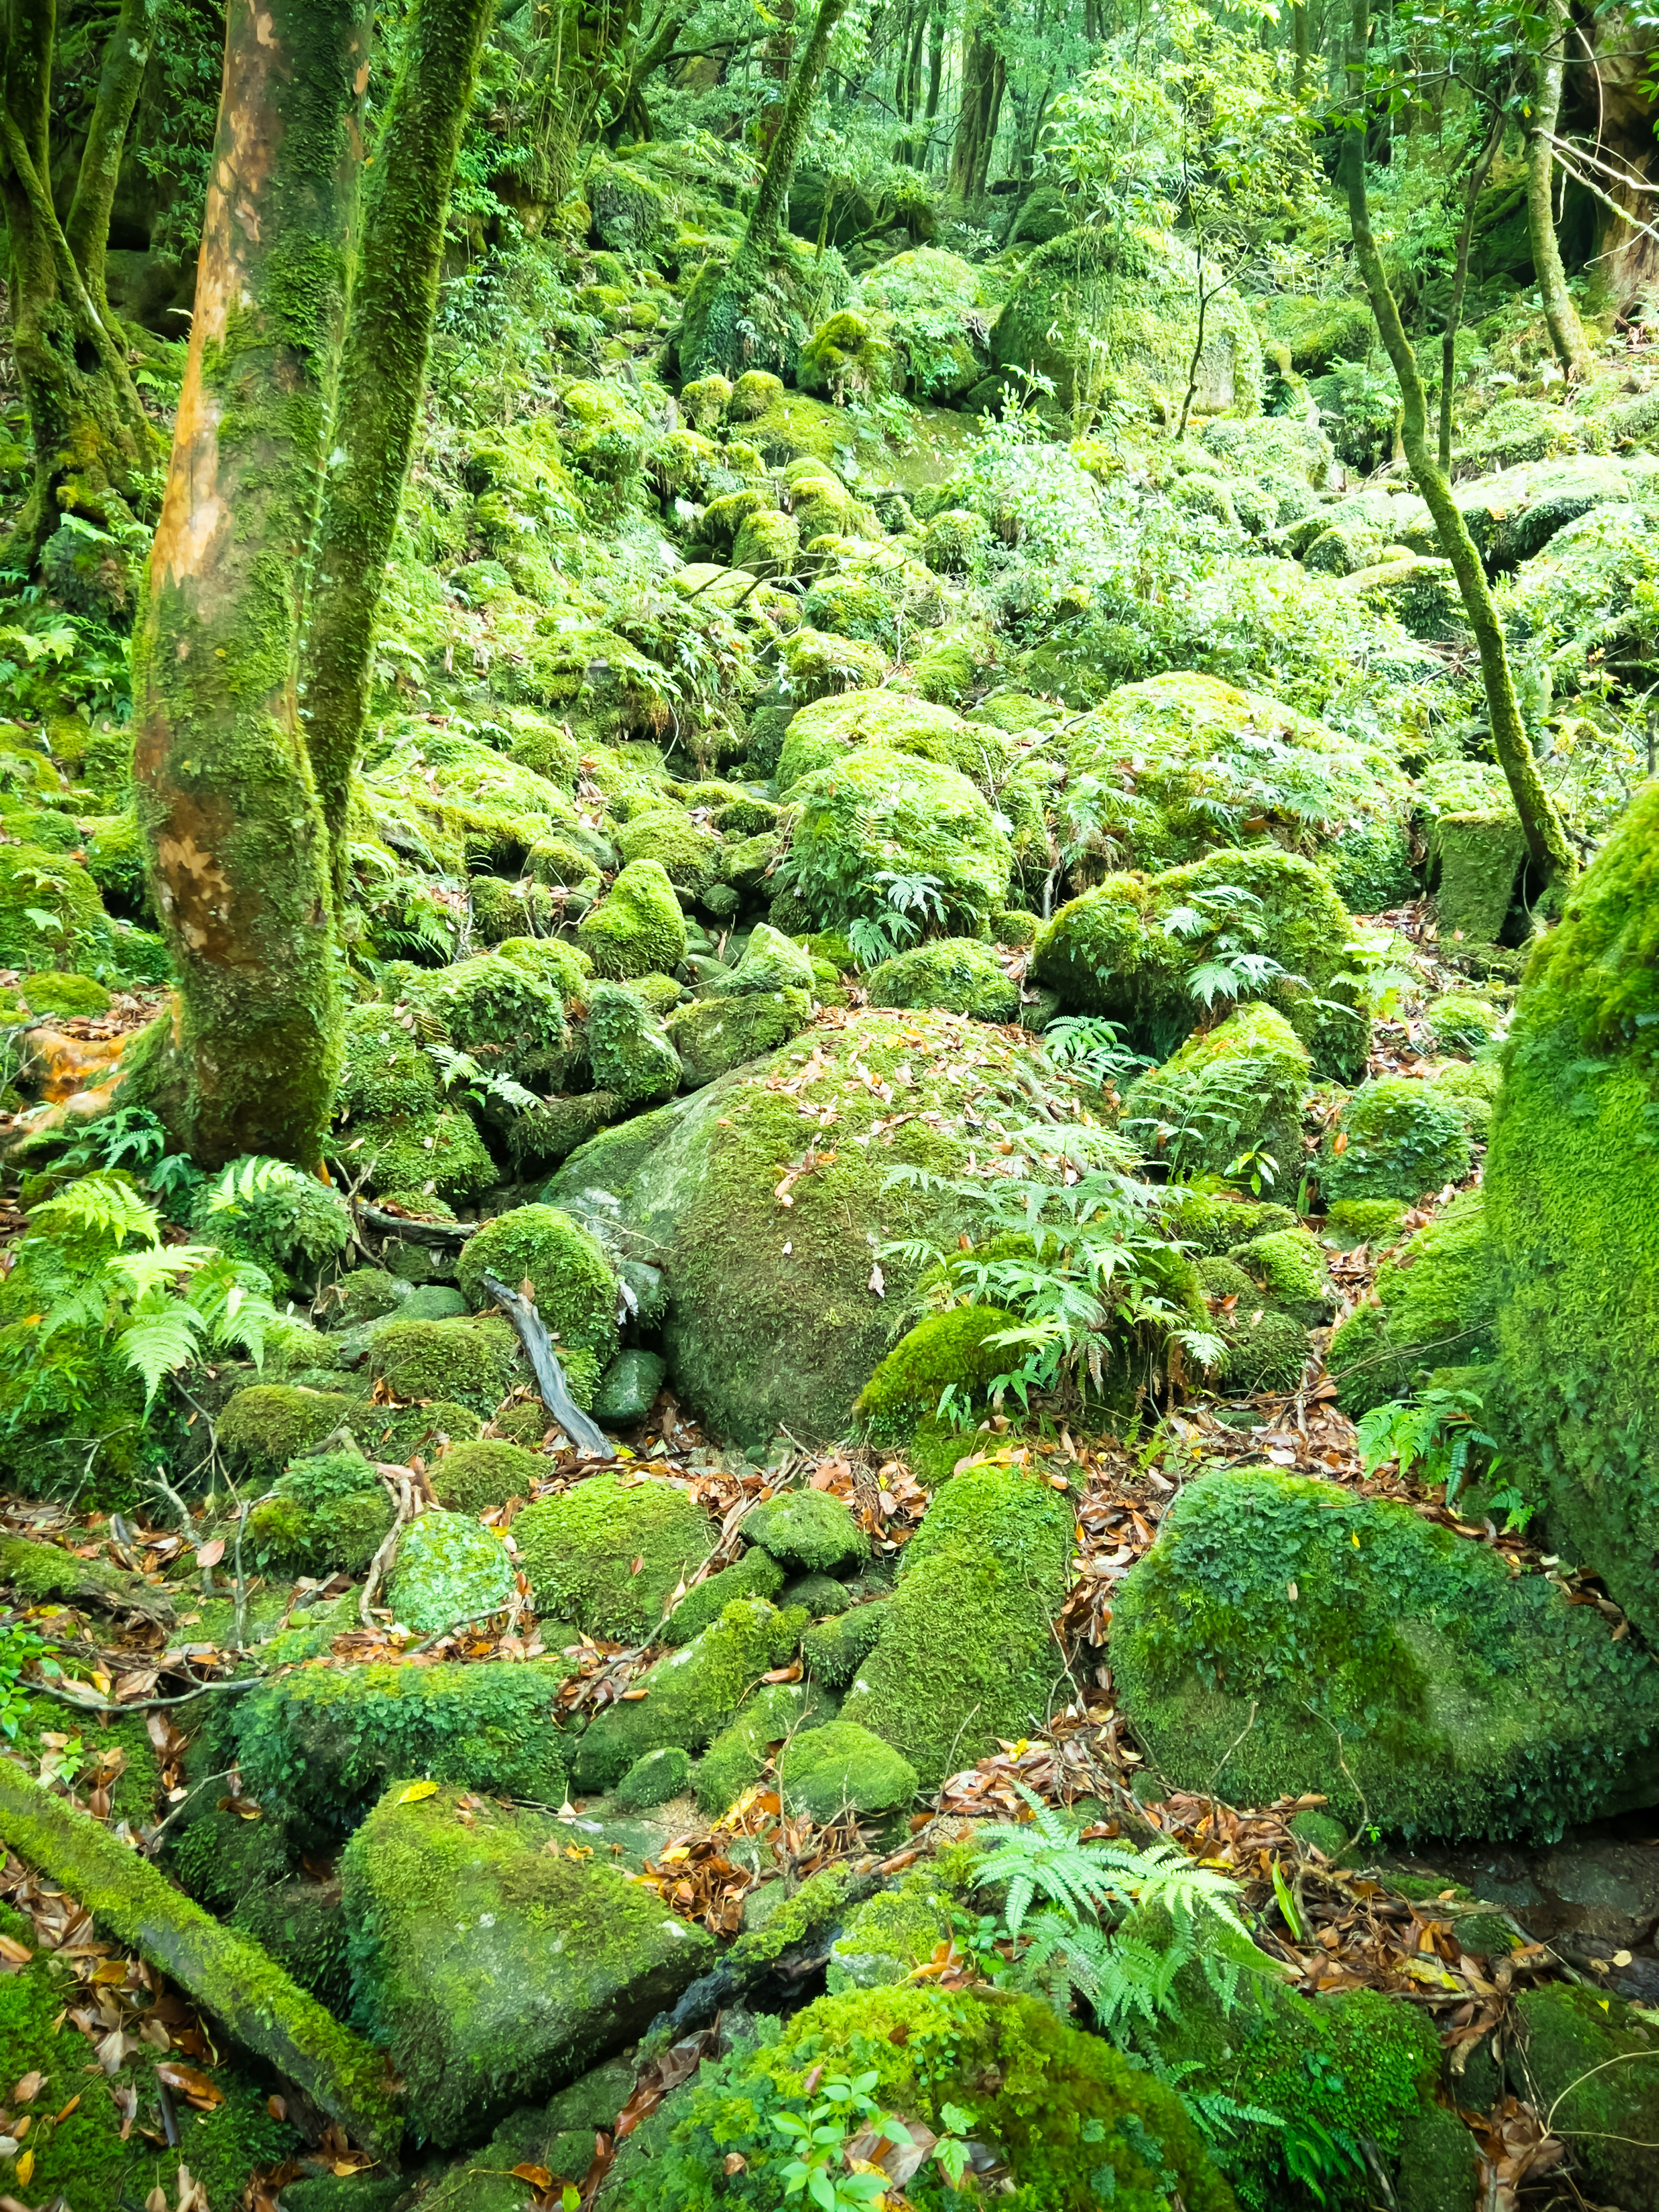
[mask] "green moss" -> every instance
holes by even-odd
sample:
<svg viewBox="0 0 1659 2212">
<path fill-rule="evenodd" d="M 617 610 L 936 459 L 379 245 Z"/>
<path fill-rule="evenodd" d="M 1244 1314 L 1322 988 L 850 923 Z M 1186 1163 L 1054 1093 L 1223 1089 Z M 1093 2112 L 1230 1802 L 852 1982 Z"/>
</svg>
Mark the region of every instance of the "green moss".
<svg viewBox="0 0 1659 2212">
<path fill-rule="evenodd" d="M 398 1620 L 423 1636 L 439 1632 L 461 1622 L 484 1619 L 507 1607 L 515 1593 L 513 1566 L 499 1534 L 465 1516 L 438 1510 L 422 1514 L 402 1532 L 387 1588 L 387 1601 Z"/>
<path fill-rule="evenodd" d="M 915 1770 L 908 1760 L 869 1730 L 852 1722 L 839 1719 L 791 1741 L 780 1760 L 780 1786 L 786 1810 L 795 1815 L 805 1814 L 823 1826 L 850 1811 L 862 1817 L 890 1814 L 909 1806 L 919 1787 Z"/>
<path fill-rule="evenodd" d="M 464 2140 L 514 2106 L 538 2099 L 640 2031 L 710 1961 L 711 1939 L 665 1913 L 660 1900 L 607 1864 L 542 1848 L 561 1833 L 553 1821 L 482 1805 L 468 1826 L 457 1820 L 454 1790 L 406 1804 L 394 1784 L 352 1839 L 342 1863 L 356 2013 L 366 2031 L 383 2043 L 406 2087 L 412 2124 L 434 2144 Z"/>
<path fill-rule="evenodd" d="M 523 1509 L 513 1523 L 513 1536 L 539 1613 L 611 1641 L 639 1644 L 653 1638 L 678 1584 L 692 1574 L 714 1549 L 717 1532 L 687 1492 L 657 1479 L 631 1480 L 621 1473 L 605 1473 Z"/>
<path fill-rule="evenodd" d="M 679 1087 L 682 1073 L 679 1059 L 665 1030 L 631 988 L 602 981 L 592 986 L 590 996 L 587 1036 L 594 1079 L 599 1088 L 628 1106 L 659 1104 Z"/>
<path fill-rule="evenodd" d="M 235 1464 L 245 1468 L 257 1479 L 273 1481 L 291 1462 L 314 1450 L 332 1432 L 362 1411 L 356 1401 L 339 1393 L 321 1392 L 279 1384 L 255 1384 L 237 1393 L 216 1423 L 217 1443 Z"/>
<path fill-rule="evenodd" d="M 921 1420 L 937 1415 L 947 1389 L 965 1401 L 981 1401 L 990 1382 L 1015 1363 L 1018 1349 L 988 1340 L 1020 1325 L 1016 1316 L 994 1306 L 961 1306 L 923 1318 L 883 1359 L 860 1395 L 854 1411 L 872 1442 L 890 1447 L 904 1443 Z"/>
<path fill-rule="evenodd" d="M 616 1786 L 612 1801 L 618 1811 L 635 1812 L 650 1810 L 688 1791 L 693 1765 L 689 1753 L 677 1747 L 667 1747 L 647 1753 L 636 1761 Z"/>
<path fill-rule="evenodd" d="M 647 1750 L 667 1744 L 694 1752 L 703 1750 L 734 1717 L 744 1698 L 769 1669 L 785 1662 L 794 1649 L 805 1618 L 781 1613 L 762 1599 L 737 1600 L 691 1643 L 652 1667 L 637 1686 L 647 1692 L 642 1700 L 606 1707 L 591 1723 L 580 1746 L 575 1778 L 585 1788 L 607 1787 Z"/>
<path fill-rule="evenodd" d="M 620 979 L 677 969 L 686 957 L 685 922 L 670 878 L 657 860 L 635 860 L 617 875 L 604 901 L 584 918 L 577 931 L 578 943 L 601 976 Z"/>
<path fill-rule="evenodd" d="M 1400 1077 L 1380 1077 L 1366 1084 L 1345 1102 L 1339 1119 L 1328 1133 L 1320 1168 L 1322 1187 L 1330 1200 L 1382 1198 L 1413 1201 L 1465 1176 L 1473 1161 L 1463 1118 L 1431 1085 Z"/>
<path fill-rule="evenodd" d="M 325 1576 L 337 1570 L 353 1576 L 363 1571 L 392 1525 L 394 1507 L 386 1486 L 361 1453 L 354 1449 L 293 1459 L 274 1485 L 275 1493 L 254 1504 L 246 1523 L 252 1564 L 291 1576 L 303 1572 Z"/>
<path fill-rule="evenodd" d="M 786 733 L 777 769 L 778 790 L 787 798 L 805 776 L 845 759 L 849 752 L 871 745 L 952 769 L 973 780 L 985 781 L 989 772 L 1009 765 L 1008 748 L 994 731 L 969 724 L 946 708 L 906 693 L 883 689 L 819 699 L 796 710 Z"/>
<path fill-rule="evenodd" d="M 806 990 L 793 988 L 697 1000 L 677 1009 L 665 1024 L 667 1039 L 678 1056 L 680 1079 L 688 1091 L 700 1090 L 740 1065 L 776 1051 L 809 1024 L 812 1004 Z"/>
<path fill-rule="evenodd" d="M 1525 857 L 1524 833 L 1512 809 L 1443 812 L 1434 821 L 1430 837 L 1431 870 L 1441 936 L 1448 941 L 1491 945 L 1498 939 L 1509 913 Z"/>
<path fill-rule="evenodd" d="M 1229 1347 L 1220 1376 L 1227 1389 L 1246 1395 L 1257 1392 L 1285 1393 L 1297 1388 L 1312 1347 L 1306 1327 L 1285 1313 L 1259 1310 L 1241 1319 L 1235 1314 L 1234 1325 L 1225 1332 Z"/>
<path fill-rule="evenodd" d="M 1328 1231 L 1346 1249 L 1360 1243 L 1385 1243 L 1391 1241 L 1407 1208 L 1402 1201 L 1386 1199 L 1340 1200 L 1328 1208 L 1325 1223 Z"/>
<path fill-rule="evenodd" d="M 872 744 L 802 780 L 790 794 L 799 810 L 788 860 L 779 878 L 823 927 L 842 927 L 855 917 L 886 911 L 884 894 L 876 878 L 882 870 L 933 876 L 945 914 L 955 927 L 973 935 L 992 911 L 1006 904 L 1012 855 L 980 792 L 956 770 Z"/>
<path fill-rule="evenodd" d="M 948 1773 L 970 1765 L 996 1744 L 1029 1733 L 1046 1714 L 1058 1663 L 1050 1624 L 1065 1595 L 1073 1530 L 1070 1504 L 1045 1482 L 1008 1465 L 987 1464 L 957 1475 L 935 1498 L 920 1531 L 907 1547 L 878 1643 L 865 1661 L 842 1715 L 870 1729 L 911 1760 L 924 1788 L 936 1788 Z"/>
<path fill-rule="evenodd" d="M 1238 1008 L 1222 1022 L 1188 1038 L 1165 1063 L 1136 1079 L 1126 1096 L 1122 1127 L 1150 1158 L 1164 1160 L 1182 1176 L 1224 1175 L 1242 1158 L 1263 1165 L 1270 1158 L 1276 1178 L 1293 1179 L 1300 1158 L 1300 1107 L 1312 1077 L 1309 1049 L 1282 1013 L 1258 1001 Z"/>
<path fill-rule="evenodd" d="M 1188 1186 L 1175 1191 L 1164 1215 L 1165 1225 L 1187 1249 L 1199 1255 L 1223 1255 L 1255 1237 L 1297 1226 L 1297 1215 L 1288 1207 L 1255 1200 L 1231 1192 L 1207 1192 Z"/>
<path fill-rule="evenodd" d="M 508 1443 L 482 1438 L 464 1442 L 434 1459 L 428 1467 L 428 1484 L 440 1507 L 475 1516 L 489 1508 L 505 1505 L 511 1498 L 530 1498 L 533 1482 L 550 1473 L 551 1463 L 538 1454 Z"/>
<path fill-rule="evenodd" d="M 695 1791 L 699 1808 L 710 1819 L 723 1815 L 763 1774 L 771 1748 L 823 1724 L 830 1711 L 820 1692 L 812 1687 L 787 1683 L 760 1686 L 743 1704 L 735 1717 L 715 1738 L 695 1769 Z"/>
<path fill-rule="evenodd" d="M 870 1004 L 878 1006 L 938 1008 L 991 1023 L 1012 1022 L 1018 1013 L 1019 986 L 1003 969 L 989 947 L 973 939 L 951 939 L 917 945 L 874 967 L 867 980 Z"/>
<path fill-rule="evenodd" d="M 830 1948 L 827 1979 L 829 1995 L 902 1984 L 933 1958 L 939 1944 L 950 1937 L 952 1910 L 958 1902 L 932 1865 L 918 1869 L 896 1888 L 881 1891 L 854 1909 Z"/>
<path fill-rule="evenodd" d="M 453 1401 L 439 1399 L 422 1404 L 398 1408 L 378 1404 L 361 1410 L 353 1419 L 353 1431 L 364 1449 L 391 1462 L 406 1463 L 418 1454 L 429 1460 L 444 1442 L 465 1443 L 478 1437 L 483 1424 L 477 1413 Z"/>
<path fill-rule="evenodd" d="M 1299 1228 L 1276 1231 L 1253 1239 L 1230 1255 L 1245 1271 L 1261 1281 L 1271 1297 L 1283 1304 L 1292 1306 L 1322 1302 L 1327 1291 L 1323 1249 L 1311 1232 Z"/>
<path fill-rule="evenodd" d="M 721 850 L 719 837 L 694 821 L 682 809 L 665 803 L 661 808 L 635 816 L 617 833 L 617 848 L 625 863 L 649 860 L 660 866 L 677 891 L 696 899 L 713 884 L 720 874 Z"/>
<path fill-rule="evenodd" d="M 863 1604 L 818 1621 L 805 1632 L 803 1640 L 803 1657 L 808 1674 L 830 1690 L 841 1691 L 853 1681 L 865 1659 L 876 1648 L 887 1620 L 889 1601 L 882 1600 Z"/>
<path fill-rule="evenodd" d="M 887 665 L 881 650 L 867 642 L 826 633 L 805 625 L 783 640 L 779 649 L 791 696 L 809 702 L 831 695 L 873 688 L 881 684 Z"/>
<path fill-rule="evenodd" d="M 775 1600 L 786 1580 L 785 1571 L 765 1550 L 752 1545 L 738 1560 L 695 1585 L 674 1608 L 661 1629 L 660 1641 L 677 1647 L 688 1643 L 719 1617 L 726 1605 L 738 1598 L 758 1597 Z"/>
<path fill-rule="evenodd" d="M 336 1109 L 342 1115 L 374 1121 L 426 1115 L 436 1105 L 436 1079 L 431 1060 L 392 1008 L 376 1001 L 349 1008 L 344 1018 L 343 1057 Z"/>
<path fill-rule="evenodd" d="M 1630 2212 L 1653 2212 L 1659 2204 L 1659 2183 L 1651 2148 L 1659 2138 L 1659 2037 L 1651 2023 L 1620 2002 L 1599 1997 L 1592 1989 L 1555 1984 L 1526 1992 L 1516 2002 L 1522 2045 L 1515 2071 L 1569 2140 L 1583 2187 L 1598 2200 L 1630 2208 Z"/>
<path fill-rule="evenodd" d="M 1338 1817 L 1416 1835 L 1552 1838 L 1591 1808 L 1614 1810 L 1646 1786 L 1627 1749 L 1659 1739 L 1659 1670 L 1538 1574 L 1515 1578 L 1489 1549 L 1425 1522 L 1407 1505 L 1262 1468 L 1200 1477 L 1170 1508 L 1155 1547 L 1121 1584 L 1113 1620 L 1113 1670 L 1125 1708 L 1174 1788 L 1221 1787 L 1239 1802 L 1267 1802 L 1284 1791 L 1320 1790 Z"/>
<path fill-rule="evenodd" d="M 200 1796 L 187 1826 L 172 1838 L 165 1865 L 191 1897 L 220 1916 L 227 1917 L 248 1894 L 275 1887 L 288 1880 L 294 1870 L 284 1828 L 276 1819 L 246 1820 L 233 1812 L 203 1804 Z M 210 1736 L 210 1744 L 229 1741 L 228 1735 Z"/>
<path fill-rule="evenodd" d="M 869 1547 L 845 1503 L 824 1492 L 803 1486 L 790 1489 L 751 1508 L 739 1524 L 745 1541 L 769 1554 L 781 1567 L 795 1573 L 847 1573 L 866 1559 Z"/>
<path fill-rule="evenodd" d="M 1230 2212 L 1234 2201 L 1175 2095 L 1100 2039 L 1060 2019 L 1038 1999 L 996 1991 L 929 1990 L 913 1985 L 865 1990 L 821 1998 L 793 2015 L 777 2039 L 708 2068 L 677 2106 L 659 2155 L 631 2166 L 617 2193 L 624 2212 L 702 2212 L 731 2200 L 765 2206 L 777 2201 L 785 2152 L 769 2118 L 775 2108 L 805 2109 L 807 2078 L 874 2071 L 877 2104 L 938 2130 L 947 2101 L 965 2107 L 1010 2166 L 1012 2212 L 1079 2212 L 1109 2203 L 1115 2212 L 1162 2212 L 1177 2192 L 1188 2212 Z M 742 2143 L 749 2194 L 733 2200 L 724 2179 L 727 2151 Z"/>
<path fill-rule="evenodd" d="M 267 1681 L 235 1704 L 228 1726 L 246 1788 L 271 1819 L 290 1823 L 302 1834 L 338 1835 L 350 1831 L 396 1776 L 427 1777 L 493 1795 L 511 1795 L 556 1804 L 562 1792 L 566 1755 L 554 1704 L 568 1668 L 560 1660 L 516 1664 L 371 1665 L 345 1668 L 300 1669 Z"/>
<path fill-rule="evenodd" d="M 460 1199 L 495 1182 L 498 1172 L 470 1116 L 447 1108 L 422 1115 L 362 1121 L 342 1146 L 342 1155 L 353 1170 L 364 1172 L 376 1194 L 417 1192 Z"/>
<path fill-rule="evenodd" d="M 1445 1053 L 1473 1054 L 1493 1041 L 1504 1022 L 1504 1010 L 1492 1000 L 1468 992 L 1451 992 L 1431 1002 L 1425 1016 L 1437 1048 Z"/>
<path fill-rule="evenodd" d="M 24 975 L 17 988 L 34 1014 L 95 1018 L 108 1012 L 111 1003 L 110 994 L 89 977 L 56 971 L 44 971 Z"/>
<path fill-rule="evenodd" d="M 465 1242 L 461 1250 L 458 1274 L 462 1292 L 477 1306 L 489 1299 L 483 1277 L 489 1273 L 515 1291 L 527 1279 L 540 1315 L 558 1345 L 592 1351 L 605 1360 L 613 1354 L 617 1342 L 616 1277 L 601 1246 L 568 1215 L 544 1204 L 516 1207 L 493 1218 Z"/>
<path fill-rule="evenodd" d="M 50 851 L 35 843 L 22 842 L 0 848 L 0 964 L 26 971 L 38 970 L 44 958 L 57 962 L 57 973 L 118 963 L 118 939 L 105 913 L 97 886 L 86 869 L 60 852 Z"/>
<path fill-rule="evenodd" d="M 505 1321 L 464 1318 L 427 1322 L 394 1318 L 376 1329 L 372 1352 L 373 1371 L 396 1399 L 406 1401 L 453 1400 L 487 1417 L 511 1387 L 517 1351 L 517 1341 Z"/>
<path fill-rule="evenodd" d="M 300 1985 L 334 2012 L 343 2013 L 349 2006 L 349 1978 L 338 1884 L 293 1878 L 272 1888 L 258 1890 L 244 1898 L 232 1918 L 233 1928 L 261 1945 Z"/>
</svg>

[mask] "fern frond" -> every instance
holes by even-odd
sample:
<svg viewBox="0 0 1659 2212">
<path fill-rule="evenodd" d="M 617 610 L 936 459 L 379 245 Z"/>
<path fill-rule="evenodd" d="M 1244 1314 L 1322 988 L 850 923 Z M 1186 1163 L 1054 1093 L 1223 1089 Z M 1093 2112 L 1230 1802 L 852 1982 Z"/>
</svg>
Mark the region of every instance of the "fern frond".
<svg viewBox="0 0 1659 2212">
<path fill-rule="evenodd" d="M 161 1241 L 159 1210 L 146 1202 L 125 1175 L 105 1172 L 82 1176 L 33 1210 L 30 1225 L 34 1232 L 106 1242 L 118 1249 L 131 1238 L 153 1246 Z"/>
<path fill-rule="evenodd" d="M 283 1188 L 305 1185 L 310 1180 L 287 1162 L 268 1156 L 251 1155 L 229 1164 L 210 1188 L 208 1202 L 209 1213 L 230 1212 L 240 1206 Z"/>
<path fill-rule="evenodd" d="M 124 1330 L 117 1339 L 115 1349 L 125 1364 L 144 1380 L 147 1409 L 167 1376 L 189 1364 L 196 1354 L 201 1320 L 193 1309 L 179 1301 L 147 1316 Z"/>
</svg>

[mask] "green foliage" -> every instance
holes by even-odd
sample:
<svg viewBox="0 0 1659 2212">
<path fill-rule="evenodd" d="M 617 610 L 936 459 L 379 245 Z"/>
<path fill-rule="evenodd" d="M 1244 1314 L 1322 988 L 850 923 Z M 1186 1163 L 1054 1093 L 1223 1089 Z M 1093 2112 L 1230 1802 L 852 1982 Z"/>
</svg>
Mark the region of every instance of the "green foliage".
<svg viewBox="0 0 1659 2212">
<path fill-rule="evenodd" d="M 1338 1121 L 1328 1133 L 1320 1166 L 1321 1182 L 1328 1199 L 1337 1201 L 1384 1198 L 1413 1201 L 1467 1175 L 1473 1158 L 1463 1120 L 1431 1085 L 1402 1078 L 1382 1076 L 1368 1083 L 1345 1102 Z"/>
<path fill-rule="evenodd" d="M 1407 1392 L 1418 1371 L 1451 1364 L 1478 1365 L 1494 1352 L 1498 1278 L 1487 1234 L 1485 1195 L 1480 1189 L 1458 1194 L 1437 1217 L 1389 1254 L 1376 1273 L 1376 1304 L 1359 1306 L 1340 1324 L 1332 1339 L 1328 1361 L 1345 1410 L 1357 1416 L 1389 1397 Z"/>
<path fill-rule="evenodd" d="M 1249 1184 L 1255 1193 L 1289 1183 L 1292 1196 L 1299 1153 L 1299 1106 L 1312 1077 L 1307 1048 L 1281 1014 L 1260 1002 L 1240 1006 L 1214 1027 L 1194 1034 L 1164 1065 L 1139 1078 L 1127 1093 L 1122 1127 L 1176 1182 L 1210 1173 Z"/>
<path fill-rule="evenodd" d="M 336 1570 L 355 1576 L 366 1568 L 392 1525 L 394 1511 L 386 1486 L 358 1450 L 341 1450 L 292 1460 L 274 1486 L 273 1493 L 253 1504 L 246 1524 L 252 1562 L 262 1569 L 295 1575 L 303 1571 L 325 1577 Z"/>
<path fill-rule="evenodd" d="M 286 1270 L 313 1275 L 319 1264 L 343 1251 L 351 1236 L 351 1215 L 338 1194 L 317 1180 L 275 1158 L 245 1155 L 198 1191 L 191 1210 L 191 1226 L 224 1249 L 259 1264 L 280 1278 Z"/>
<path fill-rule="evenodd" d="M 1405 1478 L 1420 1467 L 1418 1480 L 1430 1485 L 1444 1480 L 1447 1504 L 1454 1504 L 1467 1476 L 1470 1451 L 1477 1447 L 1494 1455 L 1480 1468 L 1484 1477 L 1492 1474 L 1500 1462 L 1496 1441 L 1478 1425 L 1483 1409 L 1480 1395 L 1472 1391 L 1430 1389 L 1404 1402 L 1389 1401 L 1370 1409 L 1356 1425 L 1364 1470 L 1368 1474 L 1395 1462 Z M 1509 1528 L 1524 1528 L 1529 1512 L 1511 1513 Z"/>
</svg>

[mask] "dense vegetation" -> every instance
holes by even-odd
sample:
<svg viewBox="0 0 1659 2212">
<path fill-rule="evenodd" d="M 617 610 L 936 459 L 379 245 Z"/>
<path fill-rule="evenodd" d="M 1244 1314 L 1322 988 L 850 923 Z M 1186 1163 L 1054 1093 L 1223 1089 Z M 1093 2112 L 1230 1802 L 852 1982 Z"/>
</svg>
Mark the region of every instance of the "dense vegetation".
<svg viewBox="0 0 1659 2212">
<path fill-rule="evenodd" d="M 1158 0 L 0 0 L 0 2202 L 86 2212 L 592 2212 L 1006 2203 L 1022 2212 L 1659 2205 L 1659 1890 L 1648 1869 L 1659 1792 L 1659 264 L 1652 229 L 1659 19 L 1565 0 L 1446 0 L 1416 13 Z"/>
</svg>

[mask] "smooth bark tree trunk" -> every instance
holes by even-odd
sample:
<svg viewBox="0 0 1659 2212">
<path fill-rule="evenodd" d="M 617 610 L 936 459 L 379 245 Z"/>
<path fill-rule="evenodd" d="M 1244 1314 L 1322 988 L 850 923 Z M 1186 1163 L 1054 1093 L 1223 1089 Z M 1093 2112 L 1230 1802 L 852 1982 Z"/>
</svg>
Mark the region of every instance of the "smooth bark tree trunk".
<svg viewBox="0 0 1659 2212">
<path fill-rule="evenodd" d="M 230 0 L 221 106 L 209 185 L 188 361 L 177 417 L 172 465 L 135 644 L 136 784 L 154 894 L 179 975 L 177 1135 L 204 1165 L 258 1152 L 313 1166 L 319 1160 L 337 1068 L 341 1000 L 328 834 L 297 708 L 297 661 L 307 556 L 315 525 L 346 301 L 348 260 L 363 152 L 362 105 L 368 75 L 372 0 Z"/>
<path fill-rule="evenodd" d="M 337 897 L 344 886 L 347 809 L 370 687 L 374 629 L 416 428 L 429 352 L 451 182 L 495 0 L 441 0 L 415 13 L 366 190 L 362 238 L 353 282 L 299 666 L 299 717 L 329 838 Z"/>
<path fill-rule="evenodd" d="M 1478 647 L 1494 746 L 1521 823 L 1531 862 L 1548 882 L 1566 881 L 1575 872 L 1574 860 L 1554 804 L 1542 783 L 1520 713 L 1502 628 L 1479 552 L 1427 441 L 1427 398 L 1371 228 L 1365 174 L 1365 62 L 1369 43 L 1369 0 L 1353 0 L 1347 70 L 1349 109 L 1355 118 L 1346 133 L 1342 158 L 1353 246 L 1376 323 L 1398 381 L 1402 402 L 1400 438 L 1413 479 L 1434 520 L 1443 554 L 1449 560 Z"/>
<path fill-rule="evenodd" d="M 57 216 L 51 193 L 50 102 L 55 0 L 0 0 L 0 193 L 9 245 L 8 273 L 14 352 L 30 428 L 33 466 L 31 487 L 18 520 L 0 550 L 0 566 L 32 573 L 67 514 L 119 538 L 146 509 L 162 456 L 161 441 L 145 416 L 128 369 L 124 340 L 102 301 L 102 266 L 113 176 L 137 83 L 113 51 L 105 64 L 83 175 L 71 217 L 94 265 L 90 283 Z M 119 614 L 125 605 L 125 560 L 117 549 L 100 597 L 105 611 Z M 131 33 L 125 6 L 111 40 L 115 50 Z"/>
<path fill-rule="evenodd" d="M 1557 129 L 1561 103 L 1565 43 L 1569 34 L 1567 0 L 1548 0 L 1547 45 L 1539 60 L 1535 98 L 1527 136 L 1527 203 L 1530 241 L 1543 310 L 1557 356 L 1565 373 L 1574 381 L 1585 381 L 1593 372 L 1593 360 L 1577 312 L 1568 290 L 1553 216 L 1554 157 L 1552 142 Z"/>
</svg>

